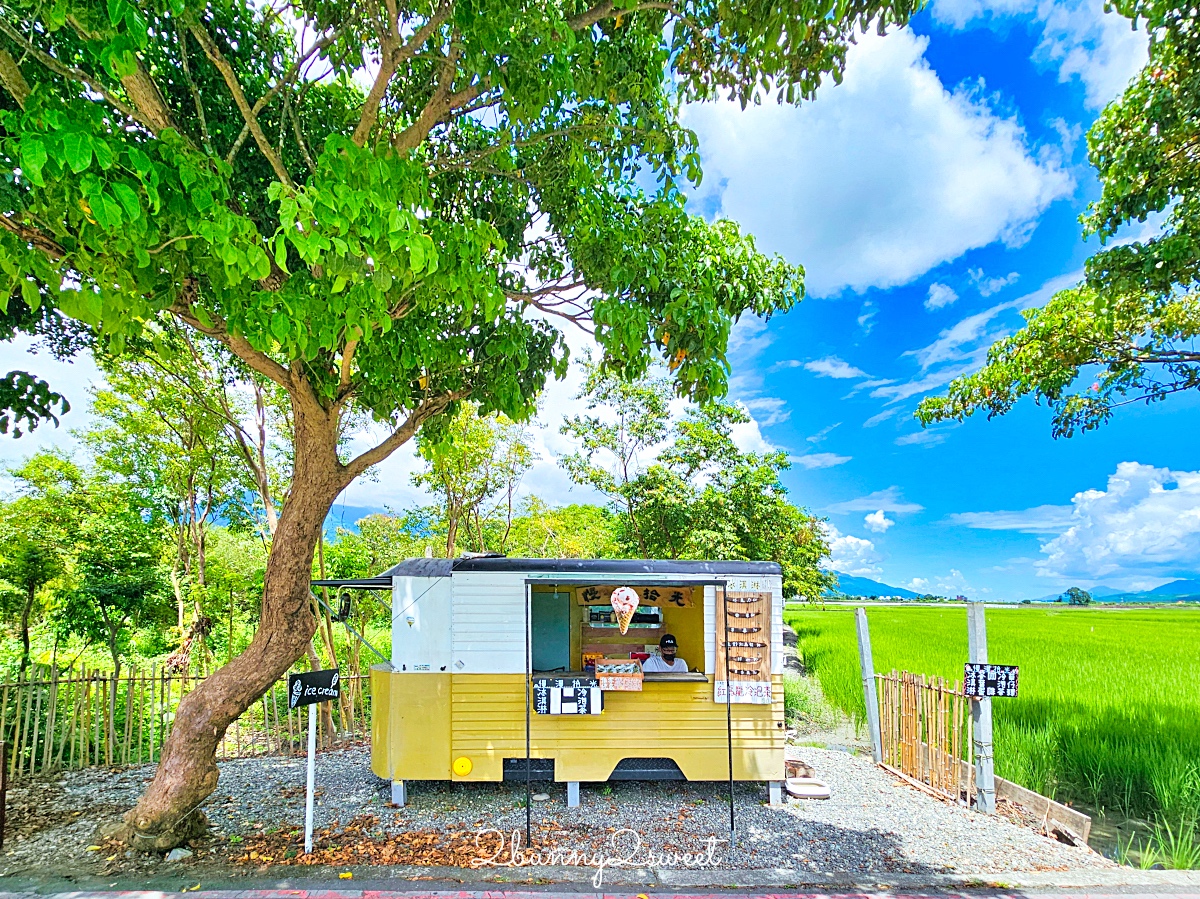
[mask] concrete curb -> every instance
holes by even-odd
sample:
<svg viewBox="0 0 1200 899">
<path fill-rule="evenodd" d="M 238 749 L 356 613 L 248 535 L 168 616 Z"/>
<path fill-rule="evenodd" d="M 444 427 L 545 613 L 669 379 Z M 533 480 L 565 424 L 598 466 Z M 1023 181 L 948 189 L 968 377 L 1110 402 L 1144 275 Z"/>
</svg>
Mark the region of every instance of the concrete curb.
<svg viewBox="0 0 1200 899">
<path fill-rule="evenodd" d="M 761 895 L 783 891 L 813 895 L 848 894 L 854 896 L 882 894 L 1051 893 L 1194 895 L 1200 899 L 1200 871 L 1144 871 L 1136 869 L 1083 869 L 1061 872 L 1014 872 L 984 875 L 936 874 L 865 874 L 805 872 L 792 869 L 605 869 L 602 884 L 596 885 L 594 867 L 546 867 L 480 871 L 460 868 L 351 866 L 344 868 L 291 868 L 260 874 L 206 877 L 201 872 L 167 868 L 137 882 L 113 882 L 101 877 L 14 876 L 0 880 L 8 890 L 0 893 L 0 899 L 35 895 L 79 899 L 89 895 L 112 896 L 124 886 L 123 896 L 159 897 L 189 888 L 199 879 L 207 889 L 195 893 L 197 899 L 231 899 L 235 896 L 269 899 L 286 895 L 295 899 L 353 899 L 371 891 L 444 899 L 511 899 L 557 892 L 579 897 L 652 891 L 658 894 L 737 891 Z M 353 872 L 351 881 L 337 878 L 342 872 Z M 130 886 L 151 889 L 128 893 Z"/>
</svg>

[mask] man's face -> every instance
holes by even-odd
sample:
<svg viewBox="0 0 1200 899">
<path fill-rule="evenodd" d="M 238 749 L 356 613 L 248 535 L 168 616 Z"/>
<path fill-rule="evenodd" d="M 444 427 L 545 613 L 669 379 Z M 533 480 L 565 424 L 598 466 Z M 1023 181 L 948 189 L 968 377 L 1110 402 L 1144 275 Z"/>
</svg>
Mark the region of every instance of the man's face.
<svg viewBox="0 0 1200 899">
<path fill-rule="evenodd" d="M 676 657 L 677 647 L 673 645 L 660 646 L 660 653 L 665 662 L 672 663 Z"/>
</svg>

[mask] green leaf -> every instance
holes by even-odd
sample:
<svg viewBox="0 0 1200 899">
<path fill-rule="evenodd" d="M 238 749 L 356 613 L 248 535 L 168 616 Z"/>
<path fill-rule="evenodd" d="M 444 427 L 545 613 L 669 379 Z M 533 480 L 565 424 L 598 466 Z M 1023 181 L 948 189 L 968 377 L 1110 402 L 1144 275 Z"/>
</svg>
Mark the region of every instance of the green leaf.
<svg viewBox="0 0 1200 899">
<path fill-rule="evenodd" d="M 63 138 L 63 145 L 64 157 L 71 170 L 77 174 L 81 173 L 89 168 L 92 157 L 92 143 L 89 134 L 77 131 L 66 132 Z"/>
<path fill-rule="evenodd" d="M 117 182 L 111 185 L 113 192 L 127 214 L 129 221 L 135 221 L 141 217 L 141 205 L 137 194 L 133 189 L 123 182 Z"/>
<path fill-rule="evenodd" d="M 40 187 L 45 185 L 42 176 L 42 170 L 48 159 L 45 145 L 39 137 L 33 136 L 27 136 L 21 142 L 21 164 L 22 170 L 33 184 Z"/>
<path fill-rule="evenodd" d="M 111 148 L 106 141 L 99 140 L 93 140 L 91 144 L 97 163 L 103 171 L 111 168 L 114 160 L 114 156 Z"/>
</svg>

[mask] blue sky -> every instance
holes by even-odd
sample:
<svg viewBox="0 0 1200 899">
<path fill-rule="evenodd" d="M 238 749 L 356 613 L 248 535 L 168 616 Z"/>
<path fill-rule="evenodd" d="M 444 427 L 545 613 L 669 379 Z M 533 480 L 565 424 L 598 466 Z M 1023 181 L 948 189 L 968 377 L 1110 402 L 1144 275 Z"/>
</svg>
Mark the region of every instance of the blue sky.
<svg viewBox="0 0 1200 899">
<path fill-rule="evenodd" d="M 911 417 L 918 400 L 980 364 L 990 342 L 1020 326 L 1020 312 L 1074 281 L 1092 247 L 1083 242 L 1077 217 L 1099 190 L 1087 162 L 1084 134 L 1104 104 L 1117 95 L 1145 58 L 1145 35 L 1102 9 L 1102 0 L 935 0 L 907 29 L 863 37 L 850 51 L 846 78 L 798 109 L 771 103 L 746 110 L 724 103 L 687 109 L 686 121 L 700 136 L 705 175 L 691 202 L 703 215 L 734 218 L 768 250 L 806 267 L 810 296 L 795 310 L 768 322 L 743 321 L 734 332 L 732 394 L 755 418 L 738 436 L 747 449 L 784 448 L 795 461 L 785 479 L 795 501 L 828 518 L 834 568 L 915 589 L 1005 601 L 1042 596 L 1075 584 L 1143 588 L 1200 571 L 1200 467 L 1183 435 L 1194 434 L 1199 397 L 1175 398 L 1151 408 L 1130 407 L 1101 431 L 1055 442 L 1046 410 L 1025 402 L 1004 419 L 922 430 Z M 595 499 L 571 486 L 554 459 L 571 448 L 556 431 L 562 415 L 576 409 L 577 372 L 551 387 L 534 438 L 540 458 L 524 486 L 553 503 Z M 351 487 L 333 511 L 403 506 L 424 499 L 411 484 L 412 453 L 403 448 L 368 480 Z M 68 394 L 77 410 L 68 426 L 86 423 L 86 386 L 97 375 L 86 359 L 64 368 L 42 355 L 31 361 L 20 343 L 0 350 L 0 362 L 40 372 Z M 73 443 L 65 429 L 44 429 L 0 452 L 11 460 L 47 443 Z"/>
</svg>

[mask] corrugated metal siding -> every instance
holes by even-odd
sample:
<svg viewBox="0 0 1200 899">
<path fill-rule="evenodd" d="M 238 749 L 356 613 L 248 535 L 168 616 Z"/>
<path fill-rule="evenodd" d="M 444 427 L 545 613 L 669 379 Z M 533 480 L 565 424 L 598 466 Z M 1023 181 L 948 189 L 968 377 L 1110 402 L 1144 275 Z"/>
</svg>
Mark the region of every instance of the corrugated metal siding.
<svg viewBox="0 0 1200 899">
<path fill-rule="evenodd" d="M 518 572 L 460 572 L 453 575 L 453 673 L 458 674 L 522 674 L 526 671 L 525 650 L 525 575 Z"/>
<path fill-rule="evenodd" d="M 606 692 L 604 712 L 599 716 L 532 716 L 532 740 L 534 755 L 566 750 L 620 749 L 625 757 L 669 756 L 671 749 L 713 749 L 726 747 L 726 708 L 714 702 L 712 681 L 704 683 L 647 683 L 643 692 Z M 485 678 L 458 674 L 453 679 L 452 743 L 454 755 L 484 754 L 523 756 L 525 743 L 525 705 L 522 676 Z M 774 703 L 767 705 L 734 704 L 732 725 L 735 747 L 782 750 L 784 742 L 782 677 L 773 677 Z"/>
</svg>

